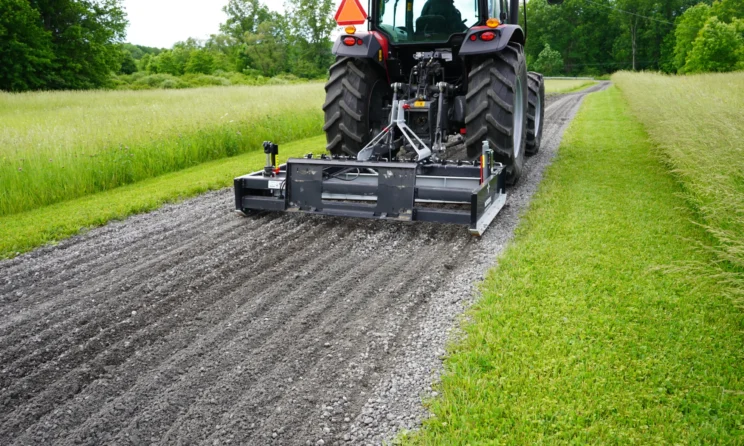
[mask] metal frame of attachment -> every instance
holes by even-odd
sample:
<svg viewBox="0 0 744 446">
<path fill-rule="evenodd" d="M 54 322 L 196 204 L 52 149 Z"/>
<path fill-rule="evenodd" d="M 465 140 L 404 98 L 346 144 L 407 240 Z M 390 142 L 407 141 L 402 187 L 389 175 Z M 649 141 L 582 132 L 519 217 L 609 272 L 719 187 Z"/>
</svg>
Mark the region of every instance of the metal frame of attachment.
<svg viewBox="0 0 744 446">
<path fill-rule="evenodd" d="M 483 156 L 477 162 L 425 160 L 421 162 L 361 161 L 353 158 L 320 156 L 291 159 L 281 166 L 268 166 L 263 170 L 235 178 L 234 185 L 236 210 L 242 213 L 253 211 L 282 211 L 335 216 L 393 220 L 434 222 L 467 225 L 473 235 L 482 235 L 506 202 L 504 167 L 493 161 L 492 151 L 484 144 Z M 265 145 L 266 151 L 273 155 L 276 150 L 274 145 Z"/>
<path fill-rule="evenodd" d="M 383 141 L 390 147 L 394 145 L 395 129 L 398 129 L 409 145 L 417 153 L 416 161 L 422 161 L 432 156 L 432 150 L 408 126 L 405 121 L 406 101 L 398 99 L 398 94 L 404 84 L 398 83 L 393 83 L 391 87 L 394 93 L 392 102 L 390 124 L 381 131 L 374 137 L 370 141 L 357 155 L 357 160 L 366 161 L 372 158 L 374 153 L 374 147 Z"/>
</svg>

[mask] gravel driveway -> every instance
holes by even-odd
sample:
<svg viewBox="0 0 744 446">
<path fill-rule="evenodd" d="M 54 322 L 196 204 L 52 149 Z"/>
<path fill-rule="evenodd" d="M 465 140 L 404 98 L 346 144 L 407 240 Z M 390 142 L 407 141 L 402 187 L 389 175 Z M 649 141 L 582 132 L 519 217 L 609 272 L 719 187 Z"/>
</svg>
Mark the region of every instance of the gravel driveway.
<svg viewBox="0 0 744 446">
<path fill-rule="evenodd" d="M 106 226 L 0 264 L 0 435 L 3 444 L 309 444 L 380 443 L 402 428 L 415 428 L 424 415 L 420 397 L 430 395 L 450 328 L 475 295 L 473 288 L 503 249 L 557 149 L 562 133 L 578 108 L 585 92 L 548 98 L 542 152 L 527 161 L 525 176 L 510 192 L 509 202 L 482 239 L 472 237 L 460 226 L 394 223 L 272 214 L 244 219 L 232 213 L 232 190 L 224 190 Z M 605 82 L 587 91 L 606 87 Z"/>
</svg>

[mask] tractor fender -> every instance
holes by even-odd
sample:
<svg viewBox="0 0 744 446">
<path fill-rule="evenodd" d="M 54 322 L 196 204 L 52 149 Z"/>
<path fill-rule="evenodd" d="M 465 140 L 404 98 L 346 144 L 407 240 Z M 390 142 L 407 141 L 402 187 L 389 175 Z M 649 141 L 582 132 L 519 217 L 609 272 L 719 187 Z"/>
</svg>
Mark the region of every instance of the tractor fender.
<svg viewBox="0 0 744 446">
<path fill-rule="evenodd" d="M 459 51 L 459 56 L 469 56 L 487 54 L 498 52 L 502 50 L 511 42 L 516 42 L 523 45 L 525 40 L 523 31 L 521 27 L 517 25 L 510 25 L 502 25 L 496 28 L 491 28 L 484 26 L 479 26 L 469 29 L 464 41 Z M 480 34 L 489 31 L 493 32 L 497 35 L 493 40 L 485 41 L 480 39 Z M 473 41 L 471 36 L 475 36 Z"/>
<path fill-rule="evenodd" d="M 365 59 L 371 59 L 384 66 L 384 62 L 388 57 L 377 37 L 370 33 L 360 33 L 353 35 L 343 34 L 337 38 L 332 50 L 333 54 L 337 56 L 341 56 Z M 343 41 L 348 38 L 355 38 L 355 45 L 346 45 Z"/>
</svg>

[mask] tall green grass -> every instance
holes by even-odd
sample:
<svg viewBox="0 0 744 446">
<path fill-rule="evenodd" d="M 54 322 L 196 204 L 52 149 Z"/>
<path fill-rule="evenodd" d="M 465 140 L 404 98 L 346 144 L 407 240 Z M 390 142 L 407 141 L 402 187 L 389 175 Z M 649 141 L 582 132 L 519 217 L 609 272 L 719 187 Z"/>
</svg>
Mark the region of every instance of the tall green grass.
<svg viewBox="0 0 744 446">
<path fill-rule="evenodd" d="M 716 278 L 728 285 L 734 298 L 744 299 L 744 72 L 674 77 L 648 73 L 639 74 L 620 72 L 612 78 L 624 94 L 634 113 L 644 125 L 665 160 L 683 184 L 687 200 L 696 210 L 702 224 L 714 240 L 712 249 L 716 254 Z M 693 273 L 710 270 L 694 262 L 686 262 L 684 267 Z"/>
<path fill-rule="evenodd" d="M 15 213 L 113 188 L 224 157 L 258 149 L 263 141 L 269 139 L 281 143 L 319 134 L 322 130 L 323 116 L 321 108 L 324 96 L 322 84 L 310 83 L 301 85 L 213 88 L 183 90 L 135 91 L 51 92 L 14 94 L 0 93 L 0 216 Z"/>
<path fill-rule="evenodd" d="M 48 243 L 54 243 L 79 233 L 85 229 L 104 225 L 111 220 L 122 219 L 134 214 L 151 211 L 167 203 L 173 203 L 205 192 L 230 186 L 236 176 L 258 170 L 264 166 L 265 158 L 262 152 L 253 152 L 204 163 L 196 166 L 106 191 L 7 216 L 0 216 L 0 259 L 10 258 Z M 321 135 L 281 145 L 278 162 L 283 163 L 289 157 L 300 157 L 308 153 L 325 154 L 325 137 Z"/>
</svg>

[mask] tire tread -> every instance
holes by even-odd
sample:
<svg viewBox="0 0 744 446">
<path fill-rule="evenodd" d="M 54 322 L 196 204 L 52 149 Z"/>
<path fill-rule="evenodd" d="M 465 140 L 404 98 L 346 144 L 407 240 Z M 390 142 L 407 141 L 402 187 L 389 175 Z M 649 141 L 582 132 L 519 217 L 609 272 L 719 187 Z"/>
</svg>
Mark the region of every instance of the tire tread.
<svg viewBox="0 0 744 446">
<path fill-rule="evenodd" d="M 514 116 L 513 96 L 517 87 L 516 76 L 524 76 L 526 69 L 521 45 L 513 43 L 500 52 L 474 59 L 468 77 L 468 91 L 466 95 L 467 113 L 465 120 L 467 156 L 471 159 L 476 159 L 481 153 L 482 141 L 486 140 L 493 151 L 495 160 L 507 166 L 507 182 L 514 184 L 522 173 L 524 154 L 524 146 L 515 160 L 513 147 Z"/>
</svg>

